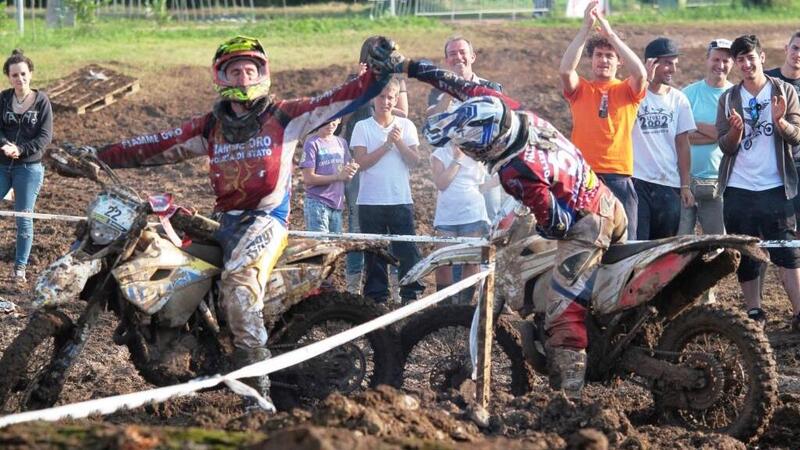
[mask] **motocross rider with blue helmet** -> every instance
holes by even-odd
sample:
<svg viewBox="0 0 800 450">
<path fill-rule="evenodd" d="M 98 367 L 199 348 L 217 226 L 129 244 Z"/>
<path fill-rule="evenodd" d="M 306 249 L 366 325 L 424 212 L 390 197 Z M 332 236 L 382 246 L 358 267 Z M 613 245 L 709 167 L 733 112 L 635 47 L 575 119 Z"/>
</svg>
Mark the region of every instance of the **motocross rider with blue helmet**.
<svg viewBox="0 0 800 450">
<path fill-rule="evenodd" d="M 588 340 L 585 319 L 591 295 L 594 271 L 609 244 L 626 240 L 627 219 L 621 204 L 586 163 L 580 151 L 551 124 L 532 112 L 521 109 L 519 103 L 490 88 L 464 79 L 424 61 L 407 60 L 386 68 L 430 84 L 463 102 L 453 110 L 429 116 L 422 132 L 431 145 L 438 147 L 450 142 L 458 147 L 468 156 L 487 165 L 492 173 L 498 173 L 503 187 L 509 194 L 530 208 L 537 222 L 536 229 L 545 238 L 558 240 L 556 259 L 545 314 L 546 344 L 553 387 L 563 389 L 569 398 L 579 397 L 583 388 Z M 514 276 L 511 270 L 497 272 L 497 276 Z M 372 61 L 373 65 L 386 64 L 381 61 Z"/>
<path fill-rule="evenodd" d="M 223 249 L 224 269 L 221 278 L 222 308 L 236 348 L 233 356 L 236 367 L 259 362 L 271 356 L 266 347 L 267 333 L 262 315 L 266 284 L 275 265 L 287 243 L 292 163 L 292 158 L 299 140 L 323 124 L 353 111 L 381 92 L 392 74 L 378 70 L 368 71 L 355 79 L 314 98 L 279 100 L 270 95 L 270 72 L 268 56 L 260 42 L 254 38 L 238 36 L 221 44 L 214 55 L 212 73 L 215 89 L 219 97 L 211 112 L 194 117 L 176 128 L 162 132 L 129 139 L 103 147 L 97 156 L 113 168 L 139 167 L 173 163 L 194 157 L 208 156 L 210 164 L 210 180 L 216 196 L 215 212 L 220 216 L 220 227 L 215 237 Z M 376 41 L 372 57 L 376 62 L 397 58 L 392 41 L 382 38 Z M 269 400 L 269 380 L 267 375 L 244 380 Z M 256 408 L 258 403 L 246 398 L 247 410 Z"/>
</svg>

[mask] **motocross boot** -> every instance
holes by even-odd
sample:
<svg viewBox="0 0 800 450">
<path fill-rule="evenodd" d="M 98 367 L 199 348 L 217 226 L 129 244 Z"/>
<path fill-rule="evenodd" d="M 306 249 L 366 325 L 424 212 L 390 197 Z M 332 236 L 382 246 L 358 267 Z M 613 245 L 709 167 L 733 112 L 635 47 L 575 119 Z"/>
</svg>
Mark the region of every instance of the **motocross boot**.
<svg viewBox="0 0 800 450">
<path fill-rule="evenodd" d="M 563 390 L 568 399 L 579 399 L 584 385 L 587 355 L 584 349 L 579 350 L 565 347 L 549 347 L 547 351 L 550 364 L 551 380 L 552 388 Z"/>
<path fill-rule="evenodd" d="M 240 368 L 249 365 L 257 363 L 270 358 L 271 354 L 267 348 L 262 347 L 260 348 L 248 348 L 250 349 L 236 348 L 234 355 L 234 363 L 236 368 Z M 241 381 L 256 390 L 268 403 L 273 404 L 272 400 L 270 396 L 270 390 L 271 384 L 268 375 L 261 376 L 242 379 Z M 248 412 L 265 411 L 256 399 L 246 396 L 243 400 L 245 410 Z"/>
</svg>

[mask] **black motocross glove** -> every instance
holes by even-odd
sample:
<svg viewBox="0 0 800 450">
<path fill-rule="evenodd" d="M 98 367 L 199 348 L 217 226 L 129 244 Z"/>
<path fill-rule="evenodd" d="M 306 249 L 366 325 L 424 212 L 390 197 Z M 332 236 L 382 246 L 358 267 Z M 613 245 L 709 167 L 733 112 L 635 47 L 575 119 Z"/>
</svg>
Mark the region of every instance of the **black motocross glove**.
<svg viewBox="0 0 800 450">
<path fill-rule="evenodd" d="M 97 156 L 97 148 L 90 146 L 77 146 L 68 142 L 63 145 L 64 152 L 65 151 L 70 155 L 74 157 L 81 158 L 88 157 L 93 158 Z"/>
<path fill-rule="evenodd" d="M 403 73 L 403 64 L 405 57 L 397 51 L 397 47 L 394 41 L 386 37 L 381 36 L 375 42 L 368 52 L 367 63 L 370 68 L 378 77 L 382 77 L 397 73 Z"/>
</svg>

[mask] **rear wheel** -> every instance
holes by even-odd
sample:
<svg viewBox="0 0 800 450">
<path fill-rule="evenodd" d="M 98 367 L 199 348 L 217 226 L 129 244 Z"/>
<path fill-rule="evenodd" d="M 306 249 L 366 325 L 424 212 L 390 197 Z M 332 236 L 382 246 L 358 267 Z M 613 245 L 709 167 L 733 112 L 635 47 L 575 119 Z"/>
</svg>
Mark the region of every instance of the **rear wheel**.
<svg viewBox="0 0 800 450">
<path fill-rule="evenodd" d="M 31 318 L 26 326 L 6 349 L 0 359 L 0 407 L 7 412 L 15 412 L 52 406 L 57 400 L 64 383 L 59 384 L 56 389 L 52 389 L 44 382 L 47 372 L 57 363 L 56 358 L 67 345 L 73 335 L 74 325 L 69 317 L 58 311 L 38 311 Z"/>
<path fill-rule="evenodd" d="M 403 359 L 402 386 L 405 390 L 418 393 L 425 390 L 442 391 L 451 388 L 457 388 L 471 376 L 472 368 L 469 349 L 469 333 L 475 309 L 472 305 L 445 305 L 430 308 L 411 317 L 401 330 L 401 339 Z M 506 326 L 501 315 L 494 330 L 494 340 L 492 349 L 491 387 L 492 393 L 505 392 L 514 396 L 526 394 L 531 388 L 530 380 L 537 377 L 525 362 L 522 348 L 518 343 L 510 326 Z"/>
<path fill-rule="evenodd" d="M 286 409 L 299 404 L 309 405 L 324 398 L 330 393 L 339 392 L 346 394 L 382 384 L 398 385 L 399 376 L 399 338 L 393 328 L 383 328 L 344 344 L 314 358 L 271 375 L 273 382 L 272 397 L 279 408 Z M 305 300 L 294 307 L 285 315 L 287 322 L 285 333 L 277 344 L 269 346 L 274 356 L 327 338 L 378 317 L 387 312 L 384 308 L 363 297 L 343 292 L 325 292 Z"/>
<path fill-rule="evenodd" d="M 670 361 L 706 372 L 706 385 L 696 390 L 683 390 L 677 394 L 686 396 L 690 407 L 685 409 L 673 408 L 663 408 L 666 415 L 688 428 L 708 432 L 726 433 L 744 441 L 758 436 L 767 426 L 777 403 L 777 379 L 776 366 L 769 343 L 763 331 L 752 321 L 739 312 L 717 307 L 703 306 L 688 310 L 667 325 L 659 341 L 658 350 L 674 353 Z M 653 389 L 657 407 L 663 400 L 665 395 L 676 395 L 674 391 L 663 391 L 657 386 Z"/>
</svg>

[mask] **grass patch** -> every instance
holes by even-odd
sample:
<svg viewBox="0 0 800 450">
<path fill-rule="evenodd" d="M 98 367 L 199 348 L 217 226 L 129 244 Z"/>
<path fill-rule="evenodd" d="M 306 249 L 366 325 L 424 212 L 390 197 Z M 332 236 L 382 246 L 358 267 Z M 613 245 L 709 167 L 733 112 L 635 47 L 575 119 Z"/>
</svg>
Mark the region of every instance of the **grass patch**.
<svg viewBox="0 0 800 450">
<path fill-rule="evenodd" d="M 422 40 L 427 41 L 437 49 L 451 32 L 451 27 L 434 20 L 410 17 L 374 20 L 360 17 L 341 18 L 272 19 L 243 24 L 229 23 L 170 23 L 162 26 L 146 20 L 105 20 L 94 25 L 75 28 L 46 29 L 42 20 L 26 24 L 26 35 L 21 38 L 12 30 L 0 31 L 0 55 L 8 55 L 13 48 L 22 48 L 35 61 L 38 80 L 44 82 L 60 77 L 88 63 L 115 61 L 129 65 L 131 74 L 138 76 L 172 66 L 183 65 L 208 66 L 216 47 L 224 40 L 238 34 L 258 37 L 266 47 L 275 70 L 324 67 L 333 64 L 355 64 L 361 43 L 368 35 L 383 34 L 391 36 L 404 48 L 416 48 Z"/>
<path fill-rule="evenodd" d="M 655 23 L 694 24 L 727 22 L 732 23 L 747 23 L 764 24 L 778 22 L 795 22 L 800 14 L 800 2 L 789 2 L 768 8 L 746 7 L 737 1 L 728 1 L 716 0 L 716 6 L 698 6 L 679 9 L 666 7 L 662 8 L 657 7 L 658 0 L 644 4 L 636 0 L 613 0 L 612 5 L 612 16 L 611 21 L 615 24 L 630 24 L 643 25 Z M 568 18 L 564 17 L 566 5 L 566 0 L 556 0 L 552 15 L 535 20 L 525 20 L 527 26 L 571 26 L 578 27 L 583 19 Z"/>
</svg>

